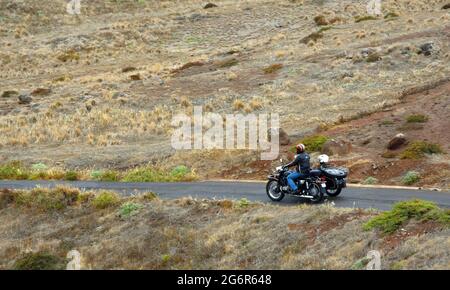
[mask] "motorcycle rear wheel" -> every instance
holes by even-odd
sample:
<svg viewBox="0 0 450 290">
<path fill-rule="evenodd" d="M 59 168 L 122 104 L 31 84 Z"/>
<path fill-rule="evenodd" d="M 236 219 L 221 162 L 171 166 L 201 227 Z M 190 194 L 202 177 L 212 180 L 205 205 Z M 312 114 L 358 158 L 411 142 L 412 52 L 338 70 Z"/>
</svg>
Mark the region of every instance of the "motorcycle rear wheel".
<svg viewBox="0 0 450 290">
<path fill-rule="evenodd" d="M 337 184 L 335 180 L 328 178 L 327 177 L 326 187 L 326 191 L 327 195 L 331 197 L 335 197 L 339 195 L 341 193 L 342 189 L 342 187 L 338 185 Z"/>
<path fill-rule="evenodd" d="M 280 201 L 284 198 L 285 194 L 279 189 L 278 182 L 275 180 L 269 180 L 266 186 L 266 192 L 269 198 L 273 201 L 279 202 Z"/>
<path fill-rule="evenodd" d="M 309 189 L 309 194 L 313 196 L 313 198 L 309 200 L 313 203 L 318 203 L 322 202 L 324 196 L 322 191 L 319 185 L 315 183 L 313 183 Z"/>
</svg>

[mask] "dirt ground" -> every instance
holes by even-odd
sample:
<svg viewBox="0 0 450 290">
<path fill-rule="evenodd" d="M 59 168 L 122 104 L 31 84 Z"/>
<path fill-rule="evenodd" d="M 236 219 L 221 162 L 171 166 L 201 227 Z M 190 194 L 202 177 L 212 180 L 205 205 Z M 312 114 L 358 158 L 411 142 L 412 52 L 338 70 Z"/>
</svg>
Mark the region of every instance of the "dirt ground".
<svg viewBox="0 0 450 290">
<path fill-rule="evenodd" d="M 67 15 L 64 0 L 20 1 L 5 0 L 0 3 L 0 135 L 0 163 L 18 159 L 29 165 L 38 162 L 74 169 L 101 168 L 123 169 L 151 162 L 161 162 L 170 167 L 182 164 L 195 168 L 203 178 L 221 177 L 242 178 L 265 176 L 270 166 L 258 160 L 256 152 L 230 151 L 176 152 L 170 147 L 171 118 L 175 113 L 192 111 L 192 106 L 201 105 L 205 110 L 220 113 L 274 112 L 280 114 L 282 127 L 294 141 L 340 120 L 349 120 L 356 116 L 379 111 L 382 112 L 329 129 L 324 134 L 352 142 L 354 150 L 348 157 L 334 159 L 339 163 L 350 167 L 355 182 L 372 175 L 384 183 L 398 183 L 399 176 L 412 169 L 424 173 L 420 185 L 444 186 L 448 183 L 449 155 L 443 154 L 419 162 L 386 160 L 379 157 L 386 140 L 399 131 L 411 138 L 428 139 L 439 144 L 448 151 L 448 83 L 402 100 L 402 94 L 405 89 L 418 87 L 445 79 L 449 74 L 450 14 L 443 7 L 448 1 L 383 1 L 382 15 L 372 20 L 358 21 L 367 14 L 364 2 L 354 0 L 334 1 L 276 1 L 258 0 L 236 1 L 226 0 L 214 1 L 216 8 L 204 9 L 204 1 L 82 1 L 82 12 L 80 16 Z M 400 129 L 403 116 L 412 110 L 431 117 L 425 127 L 408 130 Z M 379 126 L 376 122 L 392 118 L 393 125 Z M 313 19 L 320 15 L 328 25 L 321 26 Z M 277 70 L 267 73 L 266 67 L 279 65 Z M 359 146 L 360 140 L 371 138 L 367 145 Z M 288 158 L 286 146 L 281 157 Z M 421 48 L 431 43 L 431 48 Z"/>
</svg>

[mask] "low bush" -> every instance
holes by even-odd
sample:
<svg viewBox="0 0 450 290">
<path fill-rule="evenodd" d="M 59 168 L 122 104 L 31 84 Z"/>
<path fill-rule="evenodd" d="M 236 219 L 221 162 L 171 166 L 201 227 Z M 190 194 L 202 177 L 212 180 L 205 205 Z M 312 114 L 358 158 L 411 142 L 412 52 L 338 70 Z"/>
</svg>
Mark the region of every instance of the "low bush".
<svg viewBox="0 0 450 290">
<path fill-rule="evenodd" d="M 429 143 L 425 141 L 415 141 L 410 143 L 400 155 L 401 160 L 402 159 L 418 159 L 422 158 L 427 154 L 438 154 L 443 153 L 443 151 L 439 144 L 431 143 Z"/>
<path fill-rule="evenodd" d="M 414 171 L 408 171 L 402 178 L 402 183 L 406 185 L 411 185 L 419 181 L 420 179 L 421 178 L 419 173 Z"/>
<path fill-rule="evenodd" d="M 132 216 L 138 213 L 142 206 L 142 205 L 132 202 L 126 202 L 120 207 L 119 212 L 120 216 L 125 218 L 128 217 Z"/>
<path fill-rule="evenodd" d="M 365 230 L 377 229 L 385 233 L 393 233 L 410 219 L 414 219 L 420 221 L 425 221 L 432 220 L 441 223 L 446 226 L 450 226 L 450 211 L 441 209 L 432 202 L 421 200 L 413 200 L 409 201 L 405 201 L 397 203 L 394 205 L 392 210 L 384 212 L 373 218 L 363 225 Z"/>
<path fill-rule="evenodd" d="M 77 202 L 80 191 L 77 189 L 62 186 L 58 186 L 58 187 L 50 189 L 46 188 L 37 188 L 30 190 L 18 191 L 14 192 L 13 198 L 15 203 L 19 206 L 30 208 L 38 209 L 46 212 L 48 211 L 61 210 L 76 203 Z"/>
<path fill-rule="evenodd" d="M 303 139 L 296 143 L 301 143 L 305 145 L 307 151 L 312 152 L 318 152 L 322 151 L 323 147 L 323 145 L 327 142 L 329 138 L 325 136 L 321 135 L 312 135 L 314 136 L 310 136 Z M 296 149 L 294 145 L 291 149 L 292 152 L 296 152 Z"/>
<path fill-rule="evenodd" d="M 14 264 L 13 269 L 18 270 L 61 270 L 65 269 L 67 261 L 57 256 L 51 254 L 47 252 L 37 252 L 35 253 L 27 253 L 17 260 L 16 260 Z"/>
<path fill-rule="evenodd" d="M 370 176 L 366 178 L 362 183 L 362 184 L 369 185 L 377 184 L 378 183 L 378 179 Z"/>
</svg>

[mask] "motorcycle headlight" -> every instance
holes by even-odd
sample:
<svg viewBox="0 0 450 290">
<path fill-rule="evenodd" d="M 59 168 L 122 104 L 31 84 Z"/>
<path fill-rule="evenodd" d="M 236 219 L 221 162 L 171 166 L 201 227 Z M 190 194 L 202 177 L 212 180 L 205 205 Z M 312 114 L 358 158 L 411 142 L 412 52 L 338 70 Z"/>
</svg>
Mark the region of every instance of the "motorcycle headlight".
<svg viewBox="0 0 450 290">
<path fill-rule="evenodd" d="M 276 167 L 276 169 L 277 171 L 281 171 L 282 170 L 282 166 L 280 166 Z"/>
</svg>

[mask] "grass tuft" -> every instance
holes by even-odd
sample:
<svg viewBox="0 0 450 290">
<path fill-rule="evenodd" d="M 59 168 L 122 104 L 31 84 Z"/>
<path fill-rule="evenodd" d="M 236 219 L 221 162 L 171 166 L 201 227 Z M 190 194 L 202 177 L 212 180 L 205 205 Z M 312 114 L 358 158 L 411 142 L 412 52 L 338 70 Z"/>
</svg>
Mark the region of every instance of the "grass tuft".
<svg viewBox="0 0 450 290">
<path fill-rule="evenodd" d="M 265 74 L 271 74 L 276 72 L 282 69 L 283 68 L 283 64 L 277 63 L 279 64 L 273 64 L 269 66 L 264 68 L 263 70 Z"/>
<path fill-rule="evenodd" d="M 42 188 L 37 188 L 27 191 L 18 191 L 13 195 L 14 201 L 18 206 L 37 209 L 47 212 L 52 211 L 65 209 L 67 207 L 76 203 L 77 202 L 80 191 L 77 189 L 61 186 L 52 189 Z"/>
<path fill-rule="evenodd" d="M 428 121 L 428 117 L 424 115 L 420 114 L 411 114 L 413 115 L 409 115 L 406 120 L 408 124 L 409 123 L 424 123 Z"/>
<path fill-rule="evenodd" d="M 357 23 L 365 21 L 373 20 L 377 20 L 378 18 L 374 16 L 370 15 L 366 15 L 364 16 L 359 16 L 355 17 L 355 22 Z"/>
<path fill-rule="evenodd" d="M 91 205 L 98 209 L 104 209 L 117 206 L 120 202 L 120 198 L 117 194 L 113 192 L 104 191 L 94 197 L 91 202 Z"/>
<path fill-rule="evenodd" d="M 362 184 L 369 185 L 377 184 L 378 183 L 378 179 L 374 177 L 370 176 L 366 178 L 362 183 Z"/>
<path fill-rule="evenodd" d="M 124 218 L 126 218 L 137 214 L 142 207 L 142 205 L 132 202 L 126 202 L 120 207 L 119 212 L 120 216 Z"/>
<path fill-rule="evenodd" d="M 185 166 L 178 166 L 170 171 L 160 170 L 147 166 L 149 167 L 142 167 L 130 170 L 125 175 L 122 181 L 127 182 L 169 182 L 188 181 L 192 181 L 198 179 L 195 173 Z"/>
</svg>

